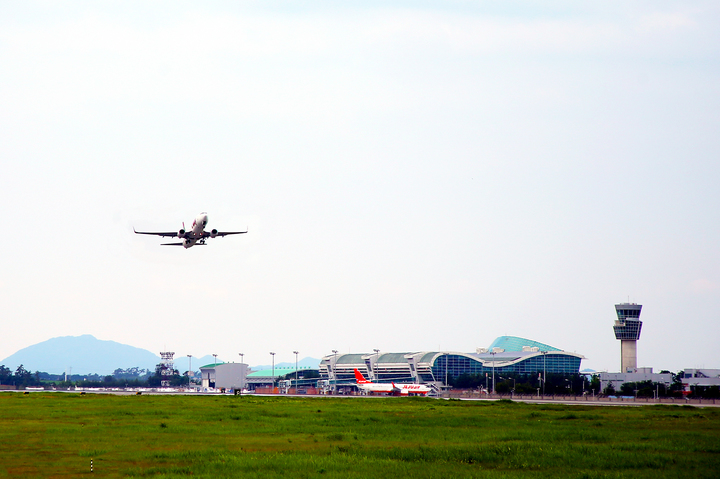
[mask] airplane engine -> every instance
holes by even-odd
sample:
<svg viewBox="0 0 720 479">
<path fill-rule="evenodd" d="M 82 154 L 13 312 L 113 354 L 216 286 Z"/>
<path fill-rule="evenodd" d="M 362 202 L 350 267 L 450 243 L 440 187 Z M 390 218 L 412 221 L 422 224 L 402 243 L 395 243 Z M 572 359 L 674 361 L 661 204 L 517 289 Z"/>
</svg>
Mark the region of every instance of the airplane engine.
<svg viewBox="0 0 720 479">
<path fill-rule="evenodd" d="M 185 232 L 185 230 L 184 229 L 180 229 L 178 233 L 178 237 L 181 238 L 184 236 Z"/>
<path fill-rule="evenodd" d="M 213 229 L 212 231 L 211 229 L 210 237 L 212 238 L 216 237 L 218 232 L 217 229 Z"/>
</svg>

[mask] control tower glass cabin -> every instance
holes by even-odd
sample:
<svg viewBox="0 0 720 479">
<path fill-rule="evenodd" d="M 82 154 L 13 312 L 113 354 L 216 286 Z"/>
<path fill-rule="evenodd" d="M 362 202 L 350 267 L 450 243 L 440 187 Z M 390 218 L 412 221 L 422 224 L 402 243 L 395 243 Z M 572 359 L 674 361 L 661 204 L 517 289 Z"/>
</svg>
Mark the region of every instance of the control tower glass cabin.
<svg viewBox="0 0 720 479">
<path fill-rule="evenodd" d="M 615 304 L 617 316 L 614 327 L 615 338 L 621 341 L 621 373 L 632 372 L 637 369 L 637 341 L 640 337 L 642 323 L 639 319 L 641 313 L 642 305 L 631 303 Z"/>
</svg>

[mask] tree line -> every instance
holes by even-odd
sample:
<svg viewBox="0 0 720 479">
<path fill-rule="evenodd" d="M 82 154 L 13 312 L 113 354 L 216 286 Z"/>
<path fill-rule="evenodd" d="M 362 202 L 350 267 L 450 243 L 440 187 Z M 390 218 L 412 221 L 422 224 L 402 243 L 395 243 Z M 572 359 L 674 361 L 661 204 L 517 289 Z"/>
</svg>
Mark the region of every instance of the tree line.
<svg viewBox="0 0 720 479">
<path fill-rule="evenodd" d="M 4 365 L 0 365 L 0 385 L 23 389 L 27 387 L 53 386 L 59 388 L 82 387 L 121 388 L 160 387 L 163 377 L 162 373 L 163 365 L 159 363 L 153 371 L 136 367 L 125 369 L 116 369 L 112 375 L 101 375 L 95 374 L 66 376 L 37 371 L 33 373 L 29 371 L 21 364 L 14 372 Z M 172 374 L 167 376 L 172 388 L 188 384 L 187 371 L 181 376 L 177 369 L 173 369 Z"/>
<path fill-rule="evenodd" d="M 13 374 L 12 370 L 3 365 L 0 365 L 0 385 L 10 386 L 14 386 L 17 388 L 22 388 L 36 386 L 41 386 L 42 384 L 39 371 L 33 373 L 25 369 L 21 363 Z"/>
</svg>

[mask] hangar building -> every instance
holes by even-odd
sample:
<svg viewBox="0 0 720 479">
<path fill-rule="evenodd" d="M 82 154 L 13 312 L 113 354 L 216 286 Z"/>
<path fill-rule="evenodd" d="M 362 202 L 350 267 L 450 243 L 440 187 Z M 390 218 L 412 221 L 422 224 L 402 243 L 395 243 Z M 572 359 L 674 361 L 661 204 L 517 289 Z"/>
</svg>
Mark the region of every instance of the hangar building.
<svg viewBox="0 0 720 479">
<path fill-rule="evenodd" d="M 246 379 L 249 369 L 247 365 L 243 363 L 215 363 L 200 367 L 202 383 L 202 388 L 213 388 L 240 389 L 246 387 Z"/>
</svg>

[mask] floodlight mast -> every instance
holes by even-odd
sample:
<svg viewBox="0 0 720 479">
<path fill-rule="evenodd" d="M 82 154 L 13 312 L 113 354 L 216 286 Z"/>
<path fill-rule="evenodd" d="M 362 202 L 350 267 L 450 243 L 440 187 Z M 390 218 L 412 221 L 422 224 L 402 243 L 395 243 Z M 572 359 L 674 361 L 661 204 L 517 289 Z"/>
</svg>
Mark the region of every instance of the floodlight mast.
<svg viewBox="0 0 720 479">
<path fill-rule="evenodd" d="M 445 386 L 449 393 L 448 376 L 448 361 L 449 357 L 448 354 L 450 353 L 445 352 Z"/>
<path fill-rule="evenodd" d="M 334 360 L 331 366 L 332 366 L 332 370 L 333 388 L 332 387 L 333 393 L 336 393 L 337 387 L 336 369 L 337 357 L 338 350 L 332 350 L 332 351 L 334 355 Z"/>
<path fill-rule="evenodd" d="M 241 359 L 241 375 L 242 373 L 241 379 L 240 396 L 242 396 L 242 391 L 245 386 L 246 378 L 245 370 L 244 365 L 243 359 L 244 357 L 244 353 L 237 353 L 240 355 Z"/>
<path fill-rule="evenodd" d="M 191 382 L 190 378 L 192 373 L 191 360 L 192 356 L 191 354 L 187 354 L 187 356 L 189 359 L 188 381 L 188 388 L 189 390 L 191 386 Z"/>
<path fill-rule="evenodd" d="M 542 389 L 543 397 L 545 396 L 545 392 L 546 374 L 546 357 L 549 351 L 540 351 L 543 356 L 543 370 L 542 385 Z"/>
<path fill-rule="evenodd" d="M 296 357 L 295 383 L 295 394 L 297 394 L 298 386 L 298 351 L 293 351 Z"/>
<path fill-rule="evenodd" d="M 492 351 L 489 353 L 493 356 L 492 375 L 492 394 L 495 394 L 495 359 L 496 351 Z"/>
<path fill-rule="evenodd" d="M 376 355 L 375 370 L 375 381 L 379 382 L 379 356 L 379 349 L 373 349 Z"/>
</svg>

